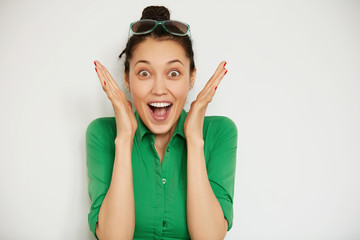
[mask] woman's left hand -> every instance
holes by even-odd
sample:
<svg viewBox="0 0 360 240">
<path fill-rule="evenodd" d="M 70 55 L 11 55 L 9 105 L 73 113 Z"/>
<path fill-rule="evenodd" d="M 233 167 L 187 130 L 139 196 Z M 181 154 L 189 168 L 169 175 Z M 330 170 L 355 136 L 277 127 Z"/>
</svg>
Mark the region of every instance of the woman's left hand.
<svg viewBox="0 0 360 240">
<path fill-rule="evenodd" d="M 221 62 L 213 75 L 206 84 L 202 91 L 198 95 L 195 101 L 193 101 L 191 105 L 185 121 L 184 126 L 185 135 L 187 140 L 192 139 L 203 139 L 203 124 L 206 110 L 208 105 L 212 100 L 218 85 L 226 73 L 228 69 L 225 69 L 226 61 Z"/>
</svg>

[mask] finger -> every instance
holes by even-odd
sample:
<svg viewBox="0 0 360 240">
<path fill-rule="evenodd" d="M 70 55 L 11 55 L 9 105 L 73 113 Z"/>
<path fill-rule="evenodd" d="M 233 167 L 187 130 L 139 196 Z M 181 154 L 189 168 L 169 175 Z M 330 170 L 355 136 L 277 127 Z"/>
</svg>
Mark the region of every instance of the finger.
<svg viewBox="0 0 360 240">
<path fill-rule="evenodd" d="M 222 61 L 218 66 L 216 70 L 215 71 L 215 72 L 211 78 L 213 80 L 217 78 L 221 72 L 225 67 L 226 63 L 226 61 Z"/>
<path fill-rule="evenodd" d="M 117 90 L 119 89 L 120 91 L 120 89 L 115 81 L 112 77 L 111 75 L 104 65 L 103 65 L 99 62 L 97 61 L 96 63 L 102 71 L 107 80 L 112 87 Z"/>
<path fill-rule="evenodd" d="M 113 87 L 117 90 L 121 90 L 120 89 L 117 84 L 116 82 L 111 75 L 107 69 L 106 69 L 102 64 L 105 75 L 109 81 L 112 86 Z"/>
<path fill-rule="evenodd" d="M 207 83 L 204 88 L 205 90 L 211 85 L 213 85 L 213 83 L 219 76 L 223 70 L 225 65 L 226 65 L 226 61 L 222 61 L 218 66 L 215 72 L 212 77 L 211 77 Z"/>
<path fill-rule="evenodd" d="M 122 91 L 120 89 L 117 85 L 115 81 L 113 79 L 110 74 L 102 64 L 97 61 L 96 63 L 98 71 L 98 73 L 100 76 L 102 80 L 103 88 L 105 88 L 107 91 L 108 92 L 115 96 L 120 95 L 118 94 L 123 95 Z"/>
<path fill-rule="evenodd" d="M 227 61 L 222 61 L 219 65 L 217 69 L 216 70 L 215 75 L 214 73 L 214 78 L 220 77 L 219 76 L 224 68 L 225 68 L 226 62 Z"/>
<path fill-rule="evenodd" d="M 214 81 L 212 86 L 215 91 L 216 89 L 227 72 L 228 71 L 225 67 L 220 73 L 216 79 Z"/>
<path fill-rule="evenodd" d="M 101 68 L 97 67 L 95 67 L 95 69 L 97 73 L 99 79 L 102 86 L 102 87 L 106 87 L 106 83 L 107 79 L 106 78 L 101 70 Z"/>
<path fill-rule="evenodd" d="M 207 103 L 211 102 L 213 97 L 220 82 L 223 78 L 227 71 L 228 70 L 224 68 L 217 77 L 217 78 L 214 79 L 212 83 L 207 86 L 207 88 L 203 89 L 201 93 L 198 95 L 198 99 L 206 101 Z"/>
<path fill-rule="evenodd" d="M 99 73 L 100 73 L 103 78 L 103 79 L 101 80 L 106 81 L 107 85 L 112 86 L 113 86 L 112 82 L 111 81 L 112 78 L 111 75 L 106 73 L 106 69 L 99 61 L 95 61 L 96 63 L 96 67 Z M 110 75 L 110 78 L 109 76 Z"/>
</svg>

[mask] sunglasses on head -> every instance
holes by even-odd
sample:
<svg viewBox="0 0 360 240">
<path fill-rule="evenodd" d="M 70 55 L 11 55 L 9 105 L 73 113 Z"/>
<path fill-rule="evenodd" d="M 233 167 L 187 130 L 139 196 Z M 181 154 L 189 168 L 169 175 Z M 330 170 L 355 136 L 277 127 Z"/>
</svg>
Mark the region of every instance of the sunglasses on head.
<svg viewBox="0 0 360 240">
<path fill-rule="evenodd" d="M 159 25 L 161 25 L 165 30 L 171 34 L 178 36 L 184 36 L 188 35 L 190 38 L 190 27 L 188 24 L 178 21 L 174 20 L 170 20 L 160 21 L 149 19 L 143 19 L 131 23 L 130 25 L 129 34 L 129 39 L 133 34 L 136 35 L 140 35 L 149 33 L 153 31 Z"/>
</svg>

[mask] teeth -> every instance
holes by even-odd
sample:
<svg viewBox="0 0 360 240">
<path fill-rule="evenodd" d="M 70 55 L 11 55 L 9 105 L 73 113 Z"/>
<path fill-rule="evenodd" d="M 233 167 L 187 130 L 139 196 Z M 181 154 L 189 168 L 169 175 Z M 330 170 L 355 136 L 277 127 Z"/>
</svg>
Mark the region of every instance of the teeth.
<svg viewBox="0 0 360 240">
<path fill-rule="evenodd" d="M 149 103 L 150 106 L 155 107 L 167 107 L 171 105 L 171 103 L 159 102 L 155 102 L 157 103 Z"/>
</svg>

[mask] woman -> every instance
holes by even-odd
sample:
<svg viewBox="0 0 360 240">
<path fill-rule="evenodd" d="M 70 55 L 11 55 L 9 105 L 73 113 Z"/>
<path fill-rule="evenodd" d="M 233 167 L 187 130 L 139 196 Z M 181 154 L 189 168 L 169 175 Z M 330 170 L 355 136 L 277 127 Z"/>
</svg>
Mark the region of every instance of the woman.
<svg viewBox="0 0 360 240">
<path fill-rule="evenodd" d="M 89 193 L 92 204 L 88 217 L 90 229 L 98 239 L 223 239 L 232 226 L 233 212 L 232 203 L 233 199 L 236 157 L 237 131 L 235 124 L 228 118 L 219 116 L 205 117 L 207 105 L 212 99 L 218 85 L 226 73 L 225 61 L 220 63 L 214 74 L 192 104 L 188 113 L 183 109 L 189 91 L 193 86 L 196 74 L 189 25 L 176 21 L 162 21 L 170 19 L 169 11 L 164 7 L 149 6 L 143 10 L 141 20 L 131 24 L 128 43 L 120 57 L 125 53 L 124 85 L 131 94 L 136 111 L 133 113 L 131 104 L 117 85 L 107 70 L 99 61 L 95 61 L 95 67 L 102 86 L 113 106 L 115 117 L 104 117 L 93 120 L 89 125 L 86 132 L 87 150 L 87 162 L 89 181 Z"/>
</svg>

